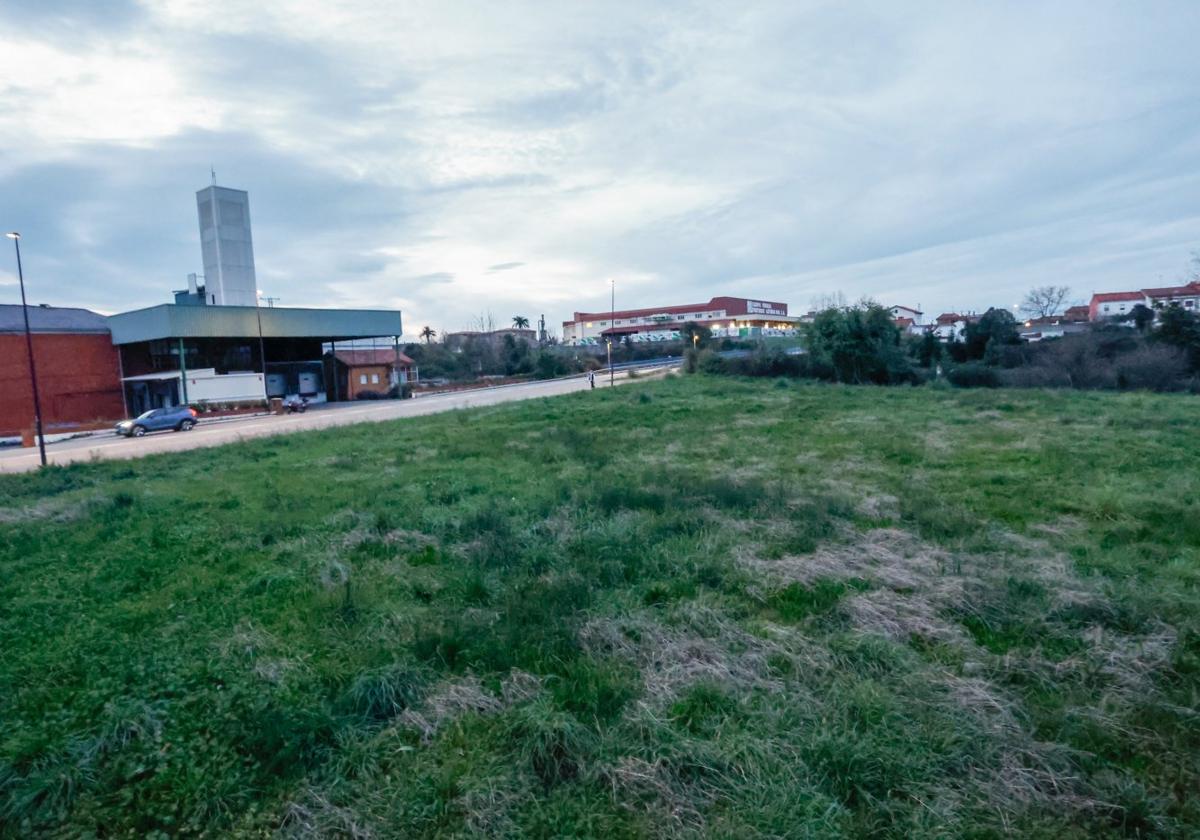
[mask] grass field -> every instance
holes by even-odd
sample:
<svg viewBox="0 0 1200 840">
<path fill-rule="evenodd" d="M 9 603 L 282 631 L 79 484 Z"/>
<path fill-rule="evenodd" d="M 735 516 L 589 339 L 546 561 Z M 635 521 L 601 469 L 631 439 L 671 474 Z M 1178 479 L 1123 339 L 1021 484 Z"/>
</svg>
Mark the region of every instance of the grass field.
<svg viewBox="0 0 1200 840">
<path fill-rule="evenodd" d="M 1197 836 L 1200 825 L 1200 398 L 1133 394 L 857 388 L 690 377 L 401 422 L 295 435 L 121 463 L 95 463 L 0 480 L 0 835 L 443 836 L 997 837 Z"/>
</svg>

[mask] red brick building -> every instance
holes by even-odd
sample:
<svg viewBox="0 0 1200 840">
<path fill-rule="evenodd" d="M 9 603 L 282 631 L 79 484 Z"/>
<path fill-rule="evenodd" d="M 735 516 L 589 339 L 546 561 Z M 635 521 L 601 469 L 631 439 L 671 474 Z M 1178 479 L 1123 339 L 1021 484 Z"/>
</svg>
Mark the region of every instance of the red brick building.
<svg viewBox="0 0 1200 840">
<path fill-rule="evenodd" d="M 105 317 L 85 309 L 29 306 L 29 316 L 45 433 L 50 434 L 84 424 L 121 419 L 125 416 L 118 358 Z M 34 412 L 22 308 L 18 305 L 0 305 L 0 436 L 15 436 L 34 425 Z"/>
</svg>

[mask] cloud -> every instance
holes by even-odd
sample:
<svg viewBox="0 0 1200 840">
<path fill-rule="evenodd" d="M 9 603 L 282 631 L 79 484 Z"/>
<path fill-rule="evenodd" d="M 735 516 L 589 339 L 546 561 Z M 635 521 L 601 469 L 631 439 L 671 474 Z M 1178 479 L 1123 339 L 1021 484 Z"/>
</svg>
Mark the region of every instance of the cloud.
<svg viewBox="0 0 1200 840">
<path fill-rule="evenodd" d="M 426 285 L 448 283 L 453 281 L 455 277 L 454 273 L 446 272 L 437 272 L 418 276 L 409 279 L 414 284 L 422 284 Z"/>
<path fill-rule="evenodd" d="M 1200 56 L 1193 47 L 1200 6 L 1180 0 L 1148 10 L 1071 1 L 1034 7 L 915 3 L 863 12 L 842 4 L 768 2 L 735 9 L 714 0 L 694 0 L 647 13 L 639 3 L 539 4 L 308 2 L 281 0 L 224 4 L 219 15 L 203 0 L 97 4 L 76 0 L 0 10 L 0 225 L 23 230 L 28 279 L 38 300 L 114 311 L 165 301 L 200 264 L 194 196 L 215 166 L 220 183 L 249 190 L 260 285 L 289 305 L 401 306 L 409 323 L 464 327 L 481 311 L 538 313 L 555 324 L 575 310 L 605 309 L 615 279 L 619 306 L 655 305 L 728 293 L 788 301 L 803 310 L 814 295 L 837 290 L 935 309 L 977 309 L 1009 303 L 1034 284 L 1070 284 L 1078 295 L 1176 278 L 1200 240 Z"/>
</svg>

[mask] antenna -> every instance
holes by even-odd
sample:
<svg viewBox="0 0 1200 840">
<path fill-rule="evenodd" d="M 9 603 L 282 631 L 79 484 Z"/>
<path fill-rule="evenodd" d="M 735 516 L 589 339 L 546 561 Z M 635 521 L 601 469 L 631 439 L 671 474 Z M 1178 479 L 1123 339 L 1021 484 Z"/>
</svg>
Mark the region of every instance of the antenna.
<svg viewBox="0 0 1200 840">
<path fill-rule="evenodd" d="M 215 168 L 210 164 L 210 170 L 212 182 L 212 186 L 216 186 L 216 181 Z"/>
</svg>

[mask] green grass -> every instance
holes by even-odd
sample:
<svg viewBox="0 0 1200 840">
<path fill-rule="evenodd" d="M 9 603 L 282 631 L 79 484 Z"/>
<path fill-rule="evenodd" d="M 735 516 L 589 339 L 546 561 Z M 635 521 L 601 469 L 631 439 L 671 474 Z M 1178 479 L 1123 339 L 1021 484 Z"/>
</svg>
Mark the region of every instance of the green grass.
<svg viewBox="0 0 1200 840">
<path fill-rule="evenodd" d="M 128 462 L 83 464 L 0 480 L 0 836 L 341 836 L 1097 837 L 1196 836 L 1200 819 L 1200 401 L 1194 396 L 857 388 L 695 376 L 399 422 L 292 435 Z"/>
</svg>

